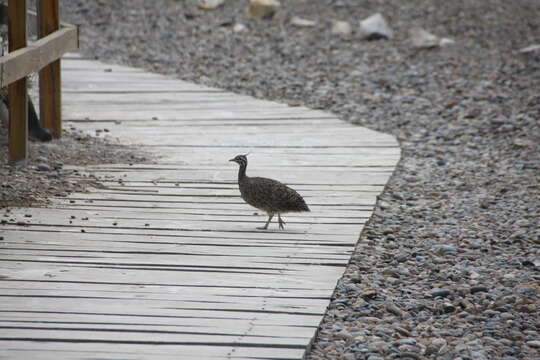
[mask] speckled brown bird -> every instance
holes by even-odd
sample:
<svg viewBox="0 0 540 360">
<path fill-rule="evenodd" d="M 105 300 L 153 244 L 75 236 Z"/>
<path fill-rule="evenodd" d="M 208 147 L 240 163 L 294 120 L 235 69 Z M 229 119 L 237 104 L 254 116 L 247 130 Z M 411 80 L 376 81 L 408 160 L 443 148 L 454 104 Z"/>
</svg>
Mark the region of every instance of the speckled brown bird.
<svg viewBox="0 0 540 360">
<path fill-rule="evenodd" d="M 239 164 L 238 181 L 241 196 L 246 203 L 256 208 L 266 212 L 269 217 L 265 225 L 258 228 L 266 230 L 274 215 L 277 214 L 280 229 L 284 229 L 284 222 L 280 215 L 284 213 L 295 212 L 305 212 L 310 210 L 301 195 L 293 189 L 278 181 L 272 179 L 260 177 L 250 177 L 246 175 L 247 162 L 247 155 L 238 155 L 234 158 L 229 160 Z"/>
</svg>

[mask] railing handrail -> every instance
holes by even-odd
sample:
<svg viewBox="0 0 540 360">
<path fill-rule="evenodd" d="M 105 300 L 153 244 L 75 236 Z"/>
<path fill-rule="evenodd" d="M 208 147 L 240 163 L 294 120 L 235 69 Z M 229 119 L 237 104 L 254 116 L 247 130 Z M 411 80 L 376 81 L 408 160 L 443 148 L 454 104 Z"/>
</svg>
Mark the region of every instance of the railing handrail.
<svg viewBox="0 0 540 360">
<path fill-rule="evenodd" d="M 14 82 L 33 73 L 37 72 L 50 63 L 58 59 L 68 51 L 72 51 L 78 48 L 78 35 L 76 27 L 65 27 L 50 34 L 30 44 L 25 47 L 14 51 L 0 57 L 0 87 L 5 87 Z"/>
<path fill-rule="evenodd" d="M 59 22 L 58 0 L 37 0 L 37 8 L 38 32 L 39 40 L 28 46 L 26 38 L 26 20 L 28 13 L 25 0 L 8 0 L 8 27 L 10 43 L 10 52 L 0 58 L 0 87 L 8 86 L 9 114 L 9 163 L 14 164 L 26 163 L 28 151 L 27 91 L 26 84 L 26 76 L 39 71 L 40 117 L 44 127 L 50 129 L 54 137 L 61 137 L 61 104 L 60 57 L 67 52 L 78 49 L 78 29 L 71 25 Z M 11 43 L 12 39 L 17 39 L 18 45 L 14 48 Z"/>
</svg>

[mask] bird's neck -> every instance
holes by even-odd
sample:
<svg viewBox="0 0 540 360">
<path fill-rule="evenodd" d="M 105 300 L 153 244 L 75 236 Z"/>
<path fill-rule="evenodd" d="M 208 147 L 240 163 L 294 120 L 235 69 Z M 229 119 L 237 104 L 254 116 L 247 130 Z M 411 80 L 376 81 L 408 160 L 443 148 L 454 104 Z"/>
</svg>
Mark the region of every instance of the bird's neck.
<svg viewBox="0 0 540 360">
<path fill-rule="evenodd" d="M 246 172 L 247 164 L 242 164 L 244 163 L 240 164 L 238 175 L 238 182 L 240 182 L 245 179 L 247 178 Z"/>
</svg>

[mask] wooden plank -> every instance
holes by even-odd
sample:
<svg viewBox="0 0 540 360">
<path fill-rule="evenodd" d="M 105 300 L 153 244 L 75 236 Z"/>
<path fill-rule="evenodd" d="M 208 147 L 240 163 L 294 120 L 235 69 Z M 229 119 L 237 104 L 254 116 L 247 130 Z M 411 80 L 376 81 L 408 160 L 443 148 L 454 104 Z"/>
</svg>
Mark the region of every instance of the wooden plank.
<svg viewBox="0 0 540 360">
<path fill-rule="evenodd" d="M 40 118 L 44 127 L 50 130 L 52 135 L 56 138 L 60 138 L 62 133 L 61 99 L 61 83 L 60 60 L 57 60 L 42 69 L 39 73 L 40 112 Z"/>
<path fill-rule="evenodd" d="M 89 118 L 83 119 L 70 119 L 80 130 L 88 130 L 92 132 L 102 123 L 113 128 L 119 125 L 134 127 L 169 127 L 173 121 L 177 127 L 201 127 L 200 131 L 208 127 L 212 127 L 219 126 L 223 128 L 234 126 L 256 126 L 260 127 L 281 126 L 293 126 L 305 127 L 311 125 L 321 125 L 330 126 L 335 125 L 339 128 L 344 123 L 332 117 L 313 117 L 295 118 L 271 117 L 264 119 L 244 117 L 226 120 L 213 118 L 201 119 L 194 120 L 186 119 L 180 121 L 177 119 L 161 119 L 121 120 L 106 119 L 104 120 L 93 120 Z"/>
<path fill-rule="evenodd" d="M 234 330 L 228 332 L 224 329 L 246 328 L 250 321 L 256 316 L 261 317 L 257 325 L 253 324 L 255 331 L 252 335 L 259 336 L 287 336 L 287 333 L 279 332 L 284 327 L 291 332 L 291 337 L 308 337 L 318 325 L 313 321 L 316 316 L 298 315 L 299 320 L 297 324 L 284 325 L 295 315 L 279 314 L 274 313 L 271 317 L 266 314 L 257 315 L 243 314 L 230 314 L 226 316 L 218 313 L 205 317 L 200 317 L 176 315 L 164 315 L 156 313 L 131 314 L 127 312 L 116 313 L 98 312 L 69 311 L 62 311 L 62 309 L 44 310 L 37 311 L 9 308 L 0 313 L 0 324 L 26 323 L 63 324 L 73 326 L 77 324 L 87 327 L 98 327 L 132 326 L 137 328 L 182 330 L 201 333 L 205 332 L 217 334 L 235 334 Z M 220 326 L 219 322 L 223 322 L 226 326 Z M 275 321 L 277 317 L 280 321 Z"/>
<path fill-rule="evenodd" d="M 239 347 L 232 345 L 228 346 L 224 344 L 186 345 L 151 346 L 143 343 L 106 343 L 74 342 L 64 341 L 36 342 L 20 340 L 6 341 L 6 350 L 0 349 L 0 353 L 10 354 L 10 360 L 15 355 L 19 359 L 57 360 L 61 358 L 74 359 L 109 358 L 132 360 L 148 359 L 173 360 L 180 359 L 190 360 L 194 359 L 209 360 L 224 359 L 247 360 L 279 359 L 284 360 L 301 359 L 304 349 L 272 347 L 257 347 L 257 357 L 253 357 L 252 349 L 248 347 Z"/>
<path fill-rule="evenodd" d="M 253 231 L 219 232 L 198 231 L 194 229 L 190 231 L 171 231 L 167 229 L 144 229 L 144 223 L 140 228 L 132 229 L 96 229 L 86 228 L 85 232 L 80 231 L 86 227 L 80 225 L 76 226 L 58 226 L 54 228 L 50 226 L 31 226 L 22 231 L 20 227 L 6 227 L 6 233 L 21 239 L 27 239 L 32 244 L 40 244 L 39 240 L 34 239 L 39 233 L 57 237 L 66 241 L 74 246 L 72 242 L 74 238 L 79 238 L 83 245 L 104 246 L 108 245 L 127 247 L 150 246 L 164 248 L 168 252 L 180 249 L 210 249 L 205 253 L 229 251 L 225 248 L 251 247 L 258 251 L 272 248 L 276 251 L 284 249 L 290 253 L 292 247 L 300 254 L 319 251 L 339 254 L 348 249 L 352 244 L 349 234 L 332 234 L 285 232 L 276 239 L 276 231 L 258 232 Z M 55 244 L 66 244 L 60 241 Z"/>
<path fill-rule="evenodd" d="M 206 101 L 203 99 L 192 99 L 194 100 L 180 102 L 168 103 L 157 101 L 153 103 L 150 102 L 142 104 L 137 103 L 131 104 L 134 112 L 141 111 L 148 111 L 146 112 L 167 110 L 172 111 L 177 111 L 200 110 L 203 105 L 205 109 L 228 110 L 243 110 L 244 112 L 256 110 L 285 110 L 292 114 L 305 112 L 305 110 L 294 108 L 290 108 L 282 104 L 259 104 L 251 102 L 235 101 L 228 101 L 225 99 L 222 101 Z M 104 104 L 88 102 L 88 107 L 97 106 L 96 111 L 92 111 L 92 114 L 101 114 L 105 112 L 121 112 L 125 110 L 126 104 L 120 102 Z M 71 110 L 79 108 L 79 104 L 75 103 L 66 103 L 65 110 Z"/>
<path fill-rule="evenodd" d="M 328 300 L 328 289 L 324 288 L 306 289 L 308 288 L 281 289 L 257 287 L 227 286 L 223 284 L 215 286 L 200 286 L 176 282 L 172 284 L 155 282 L 147 283 L 139 281 L 129 282 L 95 281 L 89 282 L 67 276 L 60 279 L 56 277 L 48 279 L 38 275 L 27 275 L 23 278 L 3 280 L 2 287 L 12 290 L 16 287 L 21 289 L 21 293 L 27 289 L 35 291 L 47 289 L 53 295 L 56 290 L 70 290 L 72 294 L 83 293 L 96 293 L 114 295 L 120 292 L 125 298 L 126 294 L 157 296 L 174 294 L 185 299 L 195 300 L 195 304 L 202 299 L 210 299 L 213 295 L 220 296 L 224 301 L 233 300 L 237 302 L 246 297 L 261 299 L 272 298 L 276 301 L 288 302 L 289 301 L 300 302 L 304 299 L 322 301 Z M 109 305 L 98 311 L 84 313 L 80 308 L 75 314 L 79 319 L 71 319 L 75 321 L 87 322 L 92 315 L 100 315 L 108 318 L 107 322 L 126 322 L 131 319 L 143 325 L 147 325 L 139 318 L 154 316 L 155 317 L 149 325 L 160 325 L 167 326 L 174 325 L 208 327 L 212 326 L 211 319 L 219 318 L 237 320 L 244 320 L 250 316 L 239 315 L 225 316 L 215 313 L 208 318 L 193 316 L 189 316 L 182 318 L 174 316 L 157 307 L 150 307 L 146 312 L 142 311 L 128 312 L 135 309 L 121 309 L 120 313 L 108 312 Z M 52 320 L 54 315 L 44 309 L 37 311 L 31 310 L 32 304 L 21 303 L 11 310 L 4 308 L 0 311 L 0 319 L 4 321 L 10 318 L 14 321 L 24 320 L 13 316 L 13 312 L 18 313 L 32 312 L 41 314 L 42 318 Z M 309 327 L 313 325 L 313 315 L 306 314 L 299 317 L 299 322 L 288 326 L 296 325 L 304 327 Z M 262 325 L 273 326 L 284 325 L 284 313 L 278 318 L 267 317 Z M 217 330 L 221 327 L 214 325 Z M 39 316 L 35 314 L 32 318 Z"/>
<path fill-rule="evenodd" d="M 242 274 L 276 274 L 299 270 L 304 266 L 316 264 L 320 265 L 331 264 L 346 265 L 346 260 L 333 258 L 316 260 L 311 257 L 297 256 L 295 260 L 285 259 L 279 251 L 272 257 L 267 256 L 261 257 L 250 255 L 248 251 L 238 254 L 231 253 L 227 254 L 206 253 L 204 247 L 200 247 L 193 251 L 186 248 L 179 252 L 161 255 L 150 252 L 145 252 L 141 255 L 131 252 L 124 255 L 120 252 L 109 253 L 103 258 L 97 253 L 92 255 L 80 253 L 64 252 L 59 253 L 28 250 L 12 250 L 3 255 L 3 261 L 32 261 L 33 257 L 39 254 L 40 262 L 52 265 L 93 267 L 97 265 L 118 268 L 130 269 L 143 267 L 151 269 L 167 271 L 190 271 L 224 272 Z M 179 257 L 183 257 L 183 263 L 179 266 L 175 262 Z M 286 260 L 291 261 L 285 265 Z M 270 246 L 267 250 L 273 250 Z"/>
<path fill-rule="evenodd" d="M 28 153 L 27 88 L 26 73 L 8 82 L 2 81 L 0 85 L 2 87 L 8 85 L 9 113 L 9 163 L 13 165 L 23 165 L 26 161 Z M 26 25 L 26 0 L 10 0 L 8 8 L 8 24 L 9 52 L 11 54 L 26 46 L 27 42 Z M 6 70 L 0 62 L 0 73 L 3 79 Z M 0 61 L 4 58 L 3 56 Z"/>
<path fill-rule="evenodd" d="M 137 172 L 104 167 L 93 169 L 88 168 L 87 172 L 100 177 L 113 176 L 117 179 L 124 179 L 134 181 L 152 181 L 156 182 L 165 181 L 173 183 L 178 182 L 202 182 L 205 180 L 224 181 L 222 180 L 234 181 L 237 177 L 237 170 L 232 167 L 230 168 L 203 169 L 199 170 L 191 168 L 187 168 L 183 171 L 175 170 L 162 170 L 159 174 L 152 171 L 144 171 L 140 170 Z M 359 185 L 384 185 L 386 181 L 391 173 L 389 169 L 378 170 L 371 173 L 361 169 L 338 168 L 321 170 L 316 168 L 310 169 L 303 169 L 295 171 L 289 169 L 280 176 L 280 181 L 292 186 L 300 184 L 317 184 L 324 183 L 347 184 L 351 182 L 350 177 L 353 176 Z M 252 170 L 249 174 L 266 177 L 272 177 L 270 175 L 281 168 L 277 166 L 273 168 L 267 167 L 265 172 Z"/>
<path fill-rule="evenodd" d="M 135 113 L 127 111 L 125 108 L 115 110 L 111 110 L 95 108 L 85 110 L 79 109 L 74 109 L 67 106 L 63 108 L 70 114 L 66 119 L 114 120 L 124 121 L 127 120 L 149 120 L 156 118 L 161 120 L 166 119 L 175 119 L 179 120 L 190 119 L 234 119 L 238 118 L 259 119 L 264 119 L 283 118 L 287 119 L 302 118 L 314 119 L 321 118 L 329 118 L 329 115 L 321 112 L 311 112 L 300 109 L 290 110 L 289 108 L 271 109 L 249 109 L 238 107 L 209 109 L 207 110 L 201 110 L 200 106 L 187 107 L 181 110 L 172 110 L 167 108 L 153 109 L 141 109 Z"/>
<path fill-rule="evenodd" d="M 134 93 L 147 92 L 151 94 L 164 92 L 203 93 L 207 94 L 222 93 L 224 90 L 214 90 L 205 88 L 194 84 L 188 85 L 176 82 L 154 81 L 112 82 L 108 83 L 92 81 L 82 81 L 74 82 L 67 78 L 66 73 L 64 73 L 64 81 L 62 85 L 62 89 L 64 93 L 69 93 L 73 94 L 80 93 L 123 93 L 127 95 Z"/>
<path fill-rule="evenodd" d="M 173 92 L 154 93 L 144 92 L 132 92 L 128 94 L 116 92 L 108 93 L 74 93 L 69 96 L 68 101 L 64 104 L 76 106 L 87 105 L 89 106 L 96 105 L 102 106 L 110 110 L 117 109 L 127 104 L 134 106 L 149 107 L 165 106 L 174 108 L 188 104 L 196 104 L 200 107 L 204 105 L 227 104 L 249 107 L 280 108 L 285 108 L 289 109 L 293 112 L 298 110 L 305 111 L 305 109 L 298 107 L 292 107 L 285 103 L 272 103 L 240 95 L 225 93 L 215 93 L 183 92 Z M 341 124 L 348 125 L 347 123 L 340 121 Z"/>
<path fill-rule="evenodd" d="M 57 208 L 57 212 L 45 224 L 68 224 L 69 222 L 83 226 L 93 226 L 104 221 L 109 225 L 115 222 L 120 222 L 123 226 L 136 227 L 145 224 L 149 228 L 165 228 L 181 223 L 184 227 L 188 224 L 207 223 L 217 226 L 222 224 L 258 224 L 266 220 L 266 214 L 258 211 L 258 215 L 253 215 L 256 210 L 246 206 L 240 209 L 244 213 L 230 210 L 198 211 L 194 210 L 178 212 L 174 214 L 155 213 L 147 211 L 138 214 L 134 212 L 118 214 L 108 212 L 95 212 L 90 215 L 88 211 L 79 211 L 68 208 Z M 362 225 L 369 217 L 371 209 L 355 211 L 354 216 L 330 216 L 326 213 L 316 212 L 285 215 L 290 224 L 351 224 Z M 28 211 L 26 215 L 38 218 L 46 214 L 50 215 L 48 211 Z M 86 219 L 82 222 L 76 221 L 78 216 Z M 37 225 L 45 222 L 30 222 Z"/>
<path fill-rule="evenodd" d="M 65 103 L 68 104 L 100 104 L 104 105 L 111 104 L 130 104 L 134 102 L 141 102 L 151 104 L 161 103 L 162 104 L 171 104 L 189 102 L 201 103 L 202 102 L 223 102 L 227 101 L 238 102 L 243 102 L 254 101 L 250 97 L 241 95 L 233 94 L 225 92 L 214 92 L 208 93 L 180 91 L 148 92 L 149 91 L 135 92 L 131 91 L 127 93 L 119 92 L 93 92 L 83 93 L 79 92 L 71 93 Z M 65 65 L 63 69 L 65 77 Z M 175 81 L 172 85 L 178 85 Z"/>
<path fill-rule="evenodd" d="M 221 269 L 181 269 L 138 266 L 114 266 L 94 264 L 83 265 L 74 263 L 62 263 L 47 261 L 2 261 L 3 271 L 8 278 L 21 279 L 31 279 L 35 277 L 45 281 L 52 279 L 57 280 L 57 285 L 62 287 L 62 281 L 69 282 L 77 281 L 82 283 L 107 280 L 112 283 L 133 283 L 134 288 L 146 284 L 159 282 L 168 286 L 170 294 L 177 294 L 184 291 L 174 285 L 179 283 L 179 278 L 191 285 L 197 285 L 193 290 L 196 294 L 199 287 L 236 287 L 245 288 L 248 293 L 254 287 L 266 287 L 295 290 L 326 289 L 327 293 L 331 294 L 337 278 L 342 274 L 342 266 L 320 266 L 306 265 L 290 273 L 278 273 L 251 271 L 238 271 Z M 114 309 L 109 311 L 129 311 L 136 314 L 142 312 L 137 310 L 140 305 L 140 310 L 160 309 L 154 306 L 147 307 L 143 299 L 132 298 L 121 304 L 117 302 L 111 303 L 105 299 L 89 299 L 83 302 L 73 303 L 71 311 L 82 311 L 85 306 L 87 311 L 95 311 L 99 309 Z M 178 307 L 175 312 L 182 312 L 183 316 L 201 317 L 205 315 L 216 315 L 216 311 L 223 311 L 229 316 L 233 315 L 237 307 L 231 306 L 216 307 L 209 305 L 210 297 L 188 306 Z M 285 310 L 278 312 L 293 315 L 299 313 L 309 316 L 315 316 L 324 312 L 324 307 L 307 311 Z M 49 303 L 45 300 L 39 309 L 46 310 L 50 305 L 51 309 L 64 308 L 70 304 L 67 298 L 62 304 L 58 298 L 58 303 Z M 246 301 L 244 313 L 259 313 L 261 308 Z M 25 305 L 17 302 L 16 297 L 11 300 L 1 297 L 2 304 L 19 307 Z M 163 313 L 171 313 L 170 302 L 164 301 L 161 305 L 168 305 L 160 311 Z M 318 276 L 315 280 L 309 272 L 309 268 L 318 267 Z M 77 299 L 86 298 L 82 293 Z M 26 305 L 32 307 L 36 306 L 31 302 Z M 161 301 L 158 296 L 157 301 Z"/>
<path fill-rule="evenodd" d="M 42 68 L 39 72 L 40 117 L 42 123 L 45 128 L 49 129 L 54 137 L 59 138 L 62 132 L 61 103 L 61 74 L 60 59 L 57 59 Z M 38 24 L 38 37 L 43 38 L 59 29 L 59 7 L 58 0 L 40 0 L 37 2 Z"/>
<path fill-rule="evenodd" d="M 157 182 L 147 181 L 138 181 L 122 180 L 122 184 L 118 184 L 118 180 L 104 178 L 99 182 L 108 188 L 121 189 L 128 189 L 132 188 L 141 191 L 160 191 L 160 189 L 177 189 L 177 188 L 189 190 L 193 189 L 208 190 L 226 190 L 237 189 L 238 186 L 235 180 L 216 182 L 209 181 L 200 183 L 196 182 L 169 182 L 161 181 Z M 298 186 L 298 190 L 307 191 L 326 191 L 334 193 L 347 192 L 361 192 L 368 193 L 372 192 L 378 194 L 382 189 L 384 185 L 336 184 L 321 184 L 307 185 Z"/>
<path fill-rule="evenodd" d="M 0 86 L 4 86 L 24 77 L 31 73 L 36 72 L 51 62 L 60 58 L 65 52 L 74 50 L 78 48 L 78 37 L 76 28 L 63 28 L 21 49 L 12 52 L 0 58 Z"/>
</svg>

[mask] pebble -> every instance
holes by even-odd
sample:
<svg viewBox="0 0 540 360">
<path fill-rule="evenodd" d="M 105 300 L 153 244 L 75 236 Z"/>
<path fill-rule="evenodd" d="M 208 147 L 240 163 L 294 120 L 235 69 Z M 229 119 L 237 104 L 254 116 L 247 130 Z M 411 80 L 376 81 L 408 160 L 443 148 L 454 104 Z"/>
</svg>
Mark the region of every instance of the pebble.
<svg viewBox="0 0 540 360">
<path fill-rule="evenodd" d="M 383 38 L 389 39 L 393 38 L 393 31 L 385 19 L 380 13 L 376 13 L 365 19 L 360 22 L 359 31 L 363 39 L 370 40 L 375 40 Z"/>
<path fill-rule="evenodd" d="M 436 338 L 431 341 L 431 342 L 426 349 L 426 355 L 437 354 L 442 353 L 447 344 L 447 342 L 445 339 L 441 338 Z"/>
<path fill-rule="evenodd" d="M 248 12 L 249 16 L 255 19 L 266 19 L 264 20 L 272 19 L 280 7 L 281 5 L 280 1 L 276 0 L 249 0 L 248 8 Z"/>
<path fill-rule="evenodd" d="M 49 172 L 53 170 L 48 166 L 49 165 L 44 164 L 40 164 L 36 166 L 36 168 L 38 171 Z"/>
<path fill-rule="evenodd" d="M 397 341 L 397 343 L 401 345 L 416 345 L 417 343 L 415 339 L 413 338 L 404 338 Z"/>
<path fill-rule="evenodd" d="M 401 253 L 396 255 L 395 254 L 394 258 L 397 262 L 401 263 L 406 261 L 409 257 L 409 254 L 407 253 Z"/>
<path fill-rule="evenodd" d="M 533 53 L 537 52 L 536 53 L 540 52 L 540 44 L 534 44 L 520 49 L 519 52 L 524 54 Z"/>
<path fill-rule="evenodd" d="M 342 35 L 348 35 L 352 33 L 352 28 L 350 24 L 348 22 L 344 21 L 340 21 L 336 20 L 337 21 L 333 21 L 331 31 L 333 34 Z"/>
<path fill-rule="evenodd" d="M 455 246 L 446 244 L 435 244 L 437 245 L 433 245 L 432 248 L 435 252 L 436 253 L 442 256 L 442 255 L 453 254 L 457 253 L 457 249 Z"/>
<path fill-rule="evenodd" d="M 436 36 L 421 28 L 412 28 L 409 32 L 412 45 L 415 48 L 423 49 L 437 47 L 440 43 L 440 39 Z"/>
<path fill-rule="evenodd" d="M 450 313 L 455 311 L 456 309 L 456 307 L 452 304 L 447 302 L 443 304 L 443 309 L 444 313 Z"/>
<path fill-rule="evenodd" d="M 368 350 L 374 352 L 385 352 L 389 345 L 387 342 L 381 341 L 376 341 L 368 344 Z"/>
<path fill-rule="evenodd" d="M 435 298 L 439 297 L 443 297 L 443 298 L 448 296 L 451 294 L 451 290 L 442 288 L 444 289 L 434 288 L 436 289 L 432 289 L 430 293 L 431 297 Z"/>
<path fill-rule="evenodd" d="M 398 334 L 399 332 L 399 335 L 404 336 L 410 337 L 409 336 L 412 334 L 409 331 L 401 327 L 396 327 L 395 329 Z"/>
<path fill-rule="evenodd" d="M 216 9 L 224 4 L 225 0 L 197 0 L 197 7 L 203 10 L 211 11 Z"/>
<path fill-rule="evenodd" d="M 336 333 L 336 337 L 340 339 L 343 339 L 348 340 L 353 338 L 353 336 L 347 330 L 343 329 Z"/>
<path fill-rule="evenodd" d="M 238 33 L 246 31 L 247 29 L 246 25 L 245 25 L 241 23 L 236 23 L 233 27 L 233 31 L 236 33 Z M 178 186 L 178 184 L 175 184 L 175 186 Z"/>
<path fill-rule="evenodd" d="M 470 288 L 470 293 L 473 294 L 484 292 L 488 292 L 488 288 L 486 286 L 482 286 L 481 285 L 477 286 L 474 286 Z"/>
<path fill-rule="evenodd" d="M 291 25 L 298 27 L 315 27 L 317 24 L 317 22 L 313 20 L 307 19 L 302 18 L 297 16 L 295 16 L 290 19 Z"/>
</svg>

